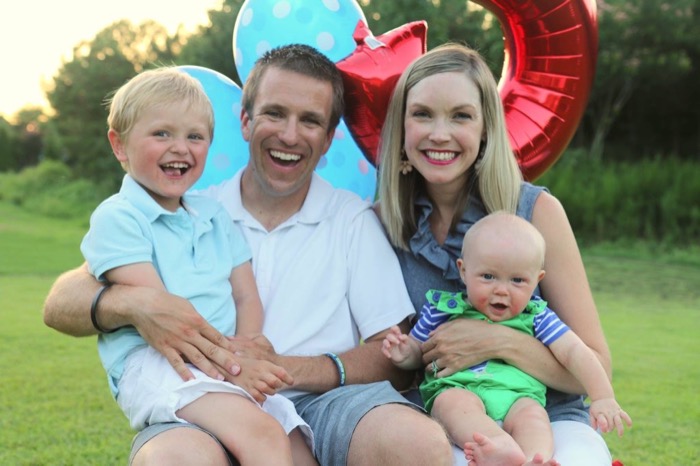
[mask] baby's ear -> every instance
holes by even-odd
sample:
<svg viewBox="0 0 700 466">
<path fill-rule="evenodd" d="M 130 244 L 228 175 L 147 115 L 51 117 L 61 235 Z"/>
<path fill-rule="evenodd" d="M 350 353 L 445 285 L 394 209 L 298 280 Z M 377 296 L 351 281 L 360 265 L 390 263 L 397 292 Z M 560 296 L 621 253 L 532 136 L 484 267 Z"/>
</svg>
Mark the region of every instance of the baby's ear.
<svg viewBox="0 0 700 466">
<path fill-rule="evenodd" d="M 538 278 L 538 282 L 542 280 L 544 278 L 545 274 L 545 270 L 543 269 L 539 271 Z"/>
</svg>

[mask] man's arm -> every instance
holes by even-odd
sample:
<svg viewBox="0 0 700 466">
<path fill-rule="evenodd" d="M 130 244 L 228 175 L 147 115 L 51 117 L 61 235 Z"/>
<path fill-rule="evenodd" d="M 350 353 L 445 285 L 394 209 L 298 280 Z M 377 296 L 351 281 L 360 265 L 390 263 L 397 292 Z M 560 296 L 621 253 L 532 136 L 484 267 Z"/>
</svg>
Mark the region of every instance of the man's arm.
<svg viewBox="0 0 700 466">
<path fill-rule="evenodd" d="M 240 367 L 229 348 L 228 340 L 209 324 L 191 305 L 187 300 L 163 291 L 145 287 L 114 285 L 104 293 L 99 303 L 97 317 L 100 326 L 105 329 L 112 329 L 128 325 L 134 326 L 147 343 L 163 354 L 185 381 L 193 377 L 185 363 L 185 359 L 210 376 L 216 378 L 222 373 L 217 368 L 224 368 L 233 375 L 240 373 Z M 44 321 L 46 325 L 64 333 L 74 336 L 96 335 L 97 331 L 92 325 L 90 310 L 92 300 L 100 285 L 84 265 L 60 276 L 51 289 L 44 305 Z"/>
<path fill-rule="evenodd" d="M 325 355 L 311 356 L 286 356 L 277 354 L 272 346 L 264 336 L 260 335 L 250 339 L 238 337 L 233 338 L 235 350 L 249 357 L 268 360 L 286 369 L 289 374 L 294 378 L 293 388 L 316 393 L 323 393 L 339 386 L 340 377 L 338 369 L 334 361 Z M 414 372 L 397 368 L 381 351 L 382 342 L 389 331 L 389 328 L 369 338 L 362 344 L 357 347 L 338 355 L 345 369 L 346 378 L 345 385 L 367 383 L 389 380 L 396 389 L 401 390 L 409 387 L 414 378 Z M 407 318 L 399 326 L 402 332 L 407 332 L 410 328 Z"/>
</svg>

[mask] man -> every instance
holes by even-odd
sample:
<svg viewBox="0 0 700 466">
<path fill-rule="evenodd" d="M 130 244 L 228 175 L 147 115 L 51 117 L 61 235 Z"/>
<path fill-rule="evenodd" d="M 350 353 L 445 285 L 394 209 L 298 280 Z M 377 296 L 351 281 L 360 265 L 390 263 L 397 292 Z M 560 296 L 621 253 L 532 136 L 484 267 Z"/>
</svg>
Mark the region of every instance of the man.
<svg viewBox="0 0 700 466">
<path fill-rule="evenodd" d="M 292 45 L 272 50 L 258 60 L 243 89 L 242 133 L 249 146 L 250 158 L 247 166 L 231 180 L 207 190 L 207 194 L 219 200 L 243 231 L 252 251 L 256 279 L 265 310 L 264 336 L 228 341 L 205 322 L 185 300 L 149 289 L 113 286 L 93 303 L 93 297 L 99 286 L 82 267 L 61 276 L 46 300 L 44 320 L 50 327 L 75 336 L 95 334 L 89 310 L 102 330 L 133 324 L 149 344 L 165 355 L 184 379 L 190 376 L 185 359 L 212 376 L 221 375 L 235 383 L 239 370 L 236 357 L 261 357 L 285 368 L 295 381 L 285 392 L 314 431 L 317 458 L 322 465 L 430 465 L 453 464 L 450 443 L 439 425 L 409 405 L 386 380 L 401 388 L 407 386 L 412 374 L 397 370 L 381 352 L 381 342 L 391 326 L 398 324 L 406 332 L 412 309 L 397 261 L 370 206 L 352 194 L 334 189 L 313 172 L 322 155 L 328 150 L 343 109 L 342 80 L 334 64 L 310 46 Z M 152 425 L 137 435 L 132 450 L 132 464 L 229 464 L 223 448 L 207 433 L 189 424 Z"/>
</svg>

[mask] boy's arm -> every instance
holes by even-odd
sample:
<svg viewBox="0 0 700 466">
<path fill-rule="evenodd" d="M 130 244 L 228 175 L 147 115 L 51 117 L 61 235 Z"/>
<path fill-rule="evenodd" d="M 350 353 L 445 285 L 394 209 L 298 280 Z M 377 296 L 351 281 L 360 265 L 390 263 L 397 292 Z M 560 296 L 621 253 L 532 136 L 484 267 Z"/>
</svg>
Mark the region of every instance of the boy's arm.
<svg viewBox="0 0 700 466">
<path fill-rule="evenodd" d="M 140 286 L 153 288 L 157 290 L 166 290 L 165 286 L 152 263 L 148 262 L 142 262 L 120 266 L 105 272 L 105 277 L 109 283 L 133 286 Z"/>
<path fill-rule="evenodd" d="M 236 307 L 236 335 L 250 335 L 262 333 L 262 329 L 264 317 L 262 306 L 250 260 L 234 268 L 231 273 L 230 278 L 233 299 Z"/>
</svg>

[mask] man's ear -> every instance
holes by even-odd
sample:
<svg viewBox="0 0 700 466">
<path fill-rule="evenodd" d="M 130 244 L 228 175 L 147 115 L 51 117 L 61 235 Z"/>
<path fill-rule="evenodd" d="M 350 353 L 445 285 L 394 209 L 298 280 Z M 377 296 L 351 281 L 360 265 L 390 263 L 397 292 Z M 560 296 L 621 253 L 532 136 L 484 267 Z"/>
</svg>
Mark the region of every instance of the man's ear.
<svg viewBox="0 0 700 466">
<path fill-rule="evenodd" d="M 325 142 L 324 149 L 323 147 L 322 155 L 325 155 L 329 149 L 332 143 L 336 129 L 335 128 L 333 129 L 327 133 L 327 139 Z"/>
<path fill-rule="evenodd" d="M 250 142 L 250 133 L 251 135 L 250 125 L 252 121 L 249 116 L 247 111 L 242 106 L 240 115 L 241 125 L 241 131 L 243 138 L 246 142 Z"/>
<path fill-rule="evenodd" d="M 113 129 L 109 129 L 108 134 L 108 139 L 112 148 L 114 154 L 118 161 L 122 163 L 128 162 L 125 147 L 124 148 L 125 143 L 119 133 Z"/>
</svg>

